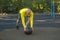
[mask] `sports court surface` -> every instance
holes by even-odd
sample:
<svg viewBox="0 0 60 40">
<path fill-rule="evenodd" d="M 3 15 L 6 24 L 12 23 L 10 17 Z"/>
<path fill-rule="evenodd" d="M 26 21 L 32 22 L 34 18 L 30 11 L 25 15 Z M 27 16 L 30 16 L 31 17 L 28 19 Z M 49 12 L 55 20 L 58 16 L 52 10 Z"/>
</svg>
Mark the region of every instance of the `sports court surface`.
<svg viewBox="0 0 60 40">
<path fill-rule="evenodd" d="M 25 35 L 23 31 L 23 26 L 22 28 L 21 22 L 19 26 L 20 26 L 19 30 L 16 29 L 16 25 L 15 24 L 17 17 L 17 15 L 9 14 L 11 15 L 5 16 L 0 16 L 0 40 L 60 40 L 60 15 L 56 16 L 56 18 L 54 19 L 49 15 L 35 15 L 34 20 L 34 30 L 33 34 L 29 35 Z"/>
</svg>

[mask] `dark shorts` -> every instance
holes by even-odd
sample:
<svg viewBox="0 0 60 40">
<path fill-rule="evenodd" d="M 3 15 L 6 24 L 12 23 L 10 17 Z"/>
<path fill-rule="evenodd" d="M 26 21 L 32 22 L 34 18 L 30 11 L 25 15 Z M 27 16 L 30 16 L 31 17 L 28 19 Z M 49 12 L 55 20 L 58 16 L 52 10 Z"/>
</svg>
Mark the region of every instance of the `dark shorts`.
<svg viewBox="0 0 60 40">
<path fill-rule="evenodd" d="M 16 19 L 21 20 L 21 14 L 18 14 L 18 18 Z M 29 16 L 25 16 L 25 21 L 29 20 L 28 19 L 28 17 L 31 17 Z"/>
</svg>

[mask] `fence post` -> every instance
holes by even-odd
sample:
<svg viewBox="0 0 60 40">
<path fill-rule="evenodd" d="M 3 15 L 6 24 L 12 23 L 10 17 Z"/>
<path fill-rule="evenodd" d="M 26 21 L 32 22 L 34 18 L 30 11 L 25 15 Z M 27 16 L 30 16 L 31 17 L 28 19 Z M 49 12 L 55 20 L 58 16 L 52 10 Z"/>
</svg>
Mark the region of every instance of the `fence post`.
<svg viewBox="0 0 60 40">
<path fill-rule="evenodd" d="M 54 19 L 55 17 L 55 10 L 54 1 L 52 0 L 50 0 L 51 10 L 51 15 Z"/>
</svg>

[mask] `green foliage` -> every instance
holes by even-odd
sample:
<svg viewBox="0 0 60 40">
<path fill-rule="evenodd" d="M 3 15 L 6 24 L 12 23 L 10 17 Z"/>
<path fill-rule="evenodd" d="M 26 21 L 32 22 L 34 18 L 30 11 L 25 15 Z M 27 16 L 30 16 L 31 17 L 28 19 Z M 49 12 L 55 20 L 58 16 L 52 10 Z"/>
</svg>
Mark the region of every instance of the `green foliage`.
<svg viewBox="0 0 60 40">
<path fill-rule="evenodd" d="M 37 12 L 44 13 L 42 12 L 47 13 L 51 12 L 50 4 L 50 0 L 0 0 L 0 12 L 17 12 L 22 8 L 26 7 L 30 8 L 35 12 Z M 54 1 L 55 9 L 56 12 L 59 12 L 60 10 L 60 0 L 51 0 Z"/>
</svg>

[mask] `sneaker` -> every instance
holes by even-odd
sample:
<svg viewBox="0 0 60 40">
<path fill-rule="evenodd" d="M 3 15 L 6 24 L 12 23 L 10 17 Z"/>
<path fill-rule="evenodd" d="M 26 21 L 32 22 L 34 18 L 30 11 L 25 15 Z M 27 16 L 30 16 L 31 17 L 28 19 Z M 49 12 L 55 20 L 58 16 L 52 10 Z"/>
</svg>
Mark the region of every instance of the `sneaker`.
<svg viewBox="0 0 60 40">
<path fill-rule="evenodd" d="M 19 26 L 17 26 L 16 28 L 18 31 L 19 27 Z"/>
</svg>

